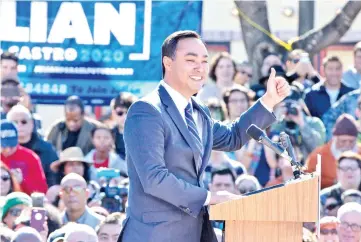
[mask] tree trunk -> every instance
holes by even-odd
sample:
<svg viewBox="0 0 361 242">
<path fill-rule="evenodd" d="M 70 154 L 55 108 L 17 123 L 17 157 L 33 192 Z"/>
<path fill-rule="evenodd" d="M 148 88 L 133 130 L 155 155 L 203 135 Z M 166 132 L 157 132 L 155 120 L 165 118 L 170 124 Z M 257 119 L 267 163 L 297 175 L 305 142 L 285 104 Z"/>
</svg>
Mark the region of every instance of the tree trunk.
<svg viewBox="0 0 361 242">
<path fill-rule="evenodd" d="M 315 4 L 314 0 L 310 0 L 308 1 L 299 1 L 299 12 L 298 31 L 298 35 L 300 36 L 313 29 L 314 27 L 314 8 Z"/>
<path fill-rule="evenodd" d="M 335 18 L 323 27 L 319 29 L 312 30 L 299 37 L 296 41 L 292 43 L 292 49 L 303 49 L 311 54 L 311 55 L 317 53 L 326 47 L 333 44 L 337 43 L 341 38 L 349 29 L 351 27 L 352 23 L 360 11 L 361 9 L 361 1 L 348 1 L 338 14 L 336 14 Z"/>
<path fill-rule="evenodd" d="M 259 30 L 254 27 L 242 17 L 240 16 L 240 20 L 244 44 L 248 55 L 249 62 L 253 64 L 254 75 L 253 82 L 257 83 L 261 75 L 260 71 L 262 63 L 266 53 L 265 54 L 263 50 L 267 48 L 274 52 L 283 52 L 284 50 L 269 37 L 265 34 Z M 252 19 L 256 23 L 264 29 L 270 32 L 269 21 L 268 23 L 267 1 L 235 1 L 237 8 Z"/>
</svg>

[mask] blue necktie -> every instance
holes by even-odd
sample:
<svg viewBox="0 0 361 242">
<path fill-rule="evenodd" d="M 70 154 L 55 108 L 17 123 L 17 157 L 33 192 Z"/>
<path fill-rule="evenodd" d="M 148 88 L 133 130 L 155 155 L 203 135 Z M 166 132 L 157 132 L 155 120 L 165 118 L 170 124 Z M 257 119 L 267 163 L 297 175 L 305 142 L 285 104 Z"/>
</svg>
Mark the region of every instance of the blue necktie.
<svg viewBox="0 0 361 242">
<path fill-rule="evenodd" d="M 203 152 L 203 145 L 198 132 L 197 129 L 197 127 L 192 115 L 193 112 L 191 104 L 190 103 L 186 106 L 185 111 L 185 116 L 187 125 L 191 135 L 195 142 L 198 149 L 199 149 L 201 155 Z"/>
</svg>

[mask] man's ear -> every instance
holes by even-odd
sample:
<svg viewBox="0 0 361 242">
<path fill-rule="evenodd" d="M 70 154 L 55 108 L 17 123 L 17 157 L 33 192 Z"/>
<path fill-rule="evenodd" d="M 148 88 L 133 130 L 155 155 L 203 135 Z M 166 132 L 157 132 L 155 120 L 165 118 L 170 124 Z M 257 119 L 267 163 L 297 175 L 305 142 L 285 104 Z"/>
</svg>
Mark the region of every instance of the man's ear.
<svg viewBox="0 0 361 242">
<path fill-rule="evenodd" d="M 163 64 L 165 68 L 165 70 L 170 71 L 171 69 L 172 59 L 170 57 L 166 56 L 164 56 L 163 59 Z"/>
</svg>

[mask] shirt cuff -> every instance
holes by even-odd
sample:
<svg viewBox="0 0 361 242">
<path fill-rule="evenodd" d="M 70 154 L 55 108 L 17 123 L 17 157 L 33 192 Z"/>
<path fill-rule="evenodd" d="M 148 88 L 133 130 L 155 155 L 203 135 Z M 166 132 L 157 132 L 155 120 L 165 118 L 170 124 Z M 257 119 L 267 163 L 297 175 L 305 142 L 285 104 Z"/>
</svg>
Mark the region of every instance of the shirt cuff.
<svg viewBox="0 0 361 242">
<path fill-rule="evenodd" d="M 210 202 L 211 198 L 211 192 L 209 191 L 207 191 L 207 196 L 206 200 L 204 204 L 204 206 L 208 206 Z"/>
<path fill-rule="evenodd" d="M 271 113 L 273 113 L 273 109 L 267 106 L 263 103 L 262 99 L 259 99 L 260 103 Z"/>
</svg>

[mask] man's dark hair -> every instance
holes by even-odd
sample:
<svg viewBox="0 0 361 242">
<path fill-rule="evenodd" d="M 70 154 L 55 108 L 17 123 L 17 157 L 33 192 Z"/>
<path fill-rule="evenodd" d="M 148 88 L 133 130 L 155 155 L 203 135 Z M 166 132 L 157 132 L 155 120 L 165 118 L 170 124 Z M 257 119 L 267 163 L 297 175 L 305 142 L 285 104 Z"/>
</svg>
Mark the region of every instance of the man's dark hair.
<svg viewBox="0 0 361 242">
<path fill-rule="evenodd" d="M 164 41 L 162 45 L 162 60 L 161 58 L 162 65 L 162 69 L 163 77 L 165 74 L 165 67 L 163 63 L 163 58 L 166 56 L 172 59 L 175 57 L 175 54 L 178 43 L 180 40 L 188 38 L 192 38 L 201 39 L 200 35 L 194 31 L 186 30 L 182 31 L 178 31 L 173 33 L 167 37 Z"/>
<path fill-rule="evenodd" d="M 112 109 L 116 109 L 118 107 L 124 107 L 128 109 L 129 109 L 132 104 L 138 99 L 136 96 L 131 93 L 127 92 L 120 92 L 116 97 L 112 99 L 110 105 Z"/>
<path fill-rule="evenodd" d="M 81 101 L 80 97 L 76 96 L 70 96 L 65 102 L 65 109 L 70 108 L 75 106 L 80 108 L 81 112 L 81 114 L 84 114 L 85 110 L 84 104 L 82 100 Z"/>
<path fill-rule="evenodd" d="M 236 179 L 234 174 L 230 168 L 224 167 L 225 168 L 214 169 L 212 170 L 211 175 L 211 182 L 213 182 L 213 179 L 215 175 L 223 176 L 226 175 L 230 175 L 232 179 L 233 183 L 234 181 L 234 184 Z"/>
<path fill-rule="evenodd" d="M 323 61 L 323 67 L 326 68 L 327 64 L 330 62 L 337 62 L 341 64 L 342 67 L 342 63 L 339 57 L 337 56 L 328 56 L 324 58 Z"/>
<path fill-rule="evenodd" d="M 231 60 L 234 70 L 234 74 L 233 78 L 234 78 L 237 72 L 236 65 L 235 61 L 232 59 L 231 55 L 227 52 L 220 52 L 215 56 L 211 62 L 210 67 L 209 77 L 214 81 L 217 82 L 217 78 L 215 72 L 218 65 L 219 61 L 223 58 Z"/>
<path fill-rule="evenodd" d="M 96 233 L 98 234 L 100 230 L 104 225 L 111 224 L 120 225 L 120 230 L 123 221 L 125 217 L 122 213 L 118 212 L 116 212 L 109 215 L 98 225 L 96 229 Z"/>
<path fill-rule="evenodd" d="M 12 60 L 18 64 L 19 62 L 19 58 L 13 53 L 6 51 L 7 52 L 3 52 L 1 55 L 1 61 L 4 60 Z"/>
</svg>

